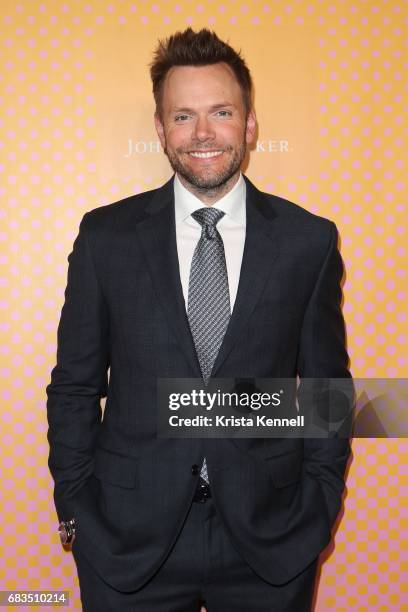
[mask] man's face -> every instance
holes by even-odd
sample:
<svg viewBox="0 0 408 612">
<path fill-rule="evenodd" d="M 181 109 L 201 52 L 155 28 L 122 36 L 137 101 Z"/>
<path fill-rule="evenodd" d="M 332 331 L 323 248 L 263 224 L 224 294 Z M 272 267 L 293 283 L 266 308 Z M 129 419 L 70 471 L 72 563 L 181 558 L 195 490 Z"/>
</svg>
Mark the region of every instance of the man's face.
<svg viewBox="0 0 408 612">
<path fill-rule="evenodd" d="M 254 140 L 256 119 L 252 111 L 246 116 L 242 93 L 241 89 L 232 70 L 224 62 L 212 65 L 202 66 L 177 66 L 172 68 L 167 75 L 163 86 L 162 103 L 162 117 L 155 116 L 155 124 L 160 141 L 173 169 L 194 189 L 201 191 L 217 189 L 238 176 L 241 164 L 245 156 L 247 144 Z"/>
</svg>

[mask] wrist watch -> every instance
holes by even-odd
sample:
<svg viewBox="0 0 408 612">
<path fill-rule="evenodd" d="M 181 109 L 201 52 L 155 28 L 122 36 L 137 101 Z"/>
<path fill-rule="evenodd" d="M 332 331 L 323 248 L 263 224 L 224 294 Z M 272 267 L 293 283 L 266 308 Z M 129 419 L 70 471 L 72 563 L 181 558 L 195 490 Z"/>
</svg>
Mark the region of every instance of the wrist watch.
<svg viewBox="0 0 408 612">
<path fill-rule="evenodd" d="M 73 518 L 68 521 L 61 521 L 59 525 L 58 531 L 60 536 L 61 543 L 64 545 L 69 544 L 73 542 L 75 537 L 75 519 Z"/>
</svg>

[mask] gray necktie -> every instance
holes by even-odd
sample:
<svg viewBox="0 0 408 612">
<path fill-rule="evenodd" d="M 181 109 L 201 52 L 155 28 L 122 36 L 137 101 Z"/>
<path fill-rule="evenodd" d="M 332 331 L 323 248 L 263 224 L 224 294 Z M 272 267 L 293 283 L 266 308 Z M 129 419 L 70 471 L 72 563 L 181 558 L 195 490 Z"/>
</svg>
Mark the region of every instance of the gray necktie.
<svg viewBox="0 0 408 612">
<path fill-rule="evenodd" d="M 231 314 L 227 271 L 223 241 L 216 227 L 219 220 L 224 216 L 224 212 L 211 207 L 206 207 L 193 212 L 192 216 L 202 227 L 201 235 L 194 252 L 190 272 L 188 296 L 188 318 L 198 357 L 203 379 L 207 383 L 226 331 Z M 201 477 L 208 482 L 208 475 L 205 457 L 201 470 Z"/>
</svg>

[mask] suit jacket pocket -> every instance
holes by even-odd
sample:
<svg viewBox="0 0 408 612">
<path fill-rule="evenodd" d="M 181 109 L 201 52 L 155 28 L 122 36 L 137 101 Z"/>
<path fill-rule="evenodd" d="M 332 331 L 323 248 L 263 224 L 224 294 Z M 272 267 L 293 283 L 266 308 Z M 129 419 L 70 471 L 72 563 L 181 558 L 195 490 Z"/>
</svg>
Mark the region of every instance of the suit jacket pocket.
<svg viewBox="0 0 408 612">
<path fill-rule="evenodd" d="M 295 450 L 281 455 L 277 455 L 264 459 L 267 465 L 274 485 L 277 488 L 282 488 L 300 481 L 302 476 L 303 456 L 302 450 Z"/>
<path fill-rule="evenodd" d="M 94 476 L 103 481 L 116 486 L 129 489 L 136 487 L 138 482 L 138 459 L 114 453 L 98 446 L 95 452 L 94 461 Z"/>
</svg>

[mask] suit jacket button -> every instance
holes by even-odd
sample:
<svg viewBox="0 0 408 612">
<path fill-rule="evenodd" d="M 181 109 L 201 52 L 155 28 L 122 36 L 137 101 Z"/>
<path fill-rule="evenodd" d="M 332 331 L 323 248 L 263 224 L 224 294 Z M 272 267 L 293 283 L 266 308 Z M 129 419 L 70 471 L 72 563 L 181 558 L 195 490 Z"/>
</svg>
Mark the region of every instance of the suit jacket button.
<svg viewBox="0 0 408 612">
<path fill-rule="evenodd" d="M 191 471 L 192 475 L 198 475 L 199 473 L 199 466 L 197 464 L 193 464 L 191 468 Z"/>
</svg>

